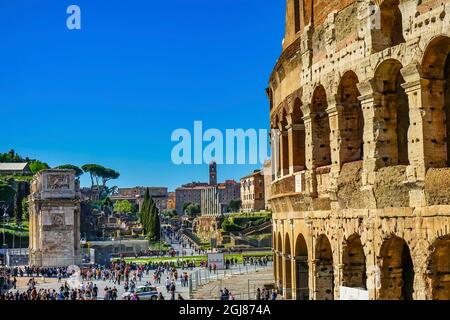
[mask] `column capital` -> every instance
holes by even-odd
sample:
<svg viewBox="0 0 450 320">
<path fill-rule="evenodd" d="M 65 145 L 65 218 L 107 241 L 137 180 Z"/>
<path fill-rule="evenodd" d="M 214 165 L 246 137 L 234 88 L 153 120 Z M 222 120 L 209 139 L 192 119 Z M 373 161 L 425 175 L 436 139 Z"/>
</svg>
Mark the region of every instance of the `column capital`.
<svg viewBox="0 0 450 320">
<path fill-rule="evenodd" d="M 404 79 L 407 83 L 413 83 L 421 80 L 421 67 L 418 63 L 414 62 L 401 68 L 400 72 Z"/>
</svg>

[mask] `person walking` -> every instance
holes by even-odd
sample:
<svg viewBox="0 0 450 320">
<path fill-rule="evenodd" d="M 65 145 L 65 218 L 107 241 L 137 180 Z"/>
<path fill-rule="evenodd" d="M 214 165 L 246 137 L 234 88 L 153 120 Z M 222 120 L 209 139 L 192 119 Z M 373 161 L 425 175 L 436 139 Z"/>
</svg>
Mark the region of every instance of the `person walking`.
<svg viewBox="0 0 450 320">
<path fill-rule="evenodd" d="M 271 300 L 276 300 L 277 298 L 277 294 L 276 290 L 274 290 L 272 291 Z"/>
<path fill-rule="evenodd" d="M 170 288 L 171 300 L 175 300 L 175 296 L 176 286 L 174 281 L 172 281 L 170 285 Z"/>
<path fill-rule="evenodd" d="M 167 293 L 169 293 L 170 289 L 171 282 L 168 276 L 165 281 L 165 285 Z"/>
<path fill-rule="evenodd" d="M 261 292 L 260 288 L 257 288 L 255 299 L 257 300 L 261 300 Z"/>
</svg>

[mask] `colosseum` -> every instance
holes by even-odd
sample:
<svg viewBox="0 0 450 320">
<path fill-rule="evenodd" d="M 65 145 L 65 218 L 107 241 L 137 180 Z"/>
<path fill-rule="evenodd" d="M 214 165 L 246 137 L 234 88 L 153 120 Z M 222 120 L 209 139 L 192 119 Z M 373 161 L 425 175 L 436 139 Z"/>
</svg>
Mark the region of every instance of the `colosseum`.
<svg viewBox="0 0 450 320">
<path fill-rule="evenodd" d="M 267 94 L 269 98 L 273 171 L 272 191 L 274 272 L 277 287 L 285 299 L 305 300 L 310 299 L 321 300 L 340 299 L 342 289 L 357 288 L 372 300 L 450 299 L 450 120 L 450 68 L 450 0 L 287 0 L 285 36 L 282 45 L 282 52 L 271 74 Z"/>
</svg>

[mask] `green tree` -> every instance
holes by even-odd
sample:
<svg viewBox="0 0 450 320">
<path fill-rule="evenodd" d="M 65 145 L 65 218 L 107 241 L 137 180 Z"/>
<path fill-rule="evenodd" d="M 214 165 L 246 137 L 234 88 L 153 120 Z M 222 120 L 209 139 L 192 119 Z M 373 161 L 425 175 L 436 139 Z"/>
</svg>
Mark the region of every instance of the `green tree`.
<svg viewBox="0 0 450 320">
<path fill-rule="evenodd" d="M 47 163 L 42 162 L 38 160 L 34 160 L 29 163 L 29 167 L 32 173 L 35 174 L 39 172 L 50 168 Z"/>
<path fill-rule="evenodd" d="M 148 187 L 145 193 L 143 205 L 142 204 L 140 215 L 140 220 L 144 228 L 145 233 L 147 237 L 150 241 L 160 241 L 160 224 L 159 211 L 156 204 L 150 196 Z"/>
<path fill-rule="evenodd" d="M 198 216 L 201 212 L 201 210 L 200 205 L 194 203 L 190 203 L 186 208 L 185 210 L 186 214 L 191 218 L 194 218 Z"/>
<path fill-rule="evenodd" d="M 76 177 L 80 177 L 84 173 L 82 169 L 77 166 L 69 164 L 65 164 L 67 165 L 61 165 L 54 168 L 54 169 L 58 169 L 73 170 L 75 171 L 75 175 Z"/>
<path fill-rule="evenodd" d="M 102 179 L 102 184 L 103 188 L 105 188 L 108 181 L 117 179 L 120 177 L 120 173 L 112 169 L 108 168 L 104 168 L 104 170 L 102 170 L 101 169 L 100 176 Z"/>
<path fill-rule="evenodd" d="M 240 200 L 231 200 L 228 206 L 229 211 L 232 212 L 238 212 L 240 209 L 242 205 L 242 201 Z"/>
<path fill-rule="evenodd" d="M 116 179 L 121 175 L 113 169 L 106 168 L 100 165 L 96 164 L 86 164 L 81 167 L 83 171 L 90 174 L 91 182 L 91 193 L 92 195 L 95 185 L 99 195 L 102 194 L 107 197 L 109 192 L 107 190 L 106 183 L 110 180 Z M 103 180 L 102 181 L 102 187 L 100 184 L 99 179 Z"/>
<path fill-rule="evenodd" d="M 27 198 L 23 198 L 22 201 L 22 221 L 28 221 L 29 219 L 29 210 L 28 212 L 29 206 L 27 200 Z"/>
<path fill-rule="evenodd" d="M 0 180 L 0 201 L 8 202 L 9 201 L 15 196 L 16 192 L 9 182 L 2 180 Z"/>
<path fill-rule="evenodd" d="M 131 214 L 134 210 L 134 206 L 127 200 L 119 200 L 121 201 L 117 201 L 114 205 L 114 212 L 119 213 Z"/>
<path fill-rule="evenodd" d="M 176 210 L 172 209 L 167 209 L 162 211 L 161 210 L 161 215 L 169 218 L 172 218 L 177 216 L 177 214 Z"/>
<path fill-rule="evenodd" d="M 160 241 L 160 233 L 161 231 L 160 226 L 160 222 L 159 211 L 157 207 L 155 202 L 153 200 L 153 203 L 151 207 L 150 220 L 150 227 L 148 235 L 148 239 L 152 241 Z"/>
</svg>

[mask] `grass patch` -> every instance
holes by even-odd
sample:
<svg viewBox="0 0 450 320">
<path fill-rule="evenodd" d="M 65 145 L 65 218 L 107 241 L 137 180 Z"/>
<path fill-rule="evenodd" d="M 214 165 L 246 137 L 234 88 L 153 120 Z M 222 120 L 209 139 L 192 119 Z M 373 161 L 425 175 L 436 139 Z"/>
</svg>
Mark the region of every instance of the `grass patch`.
<svg viewBox="0 0 450 320">
<path fill-rule="evenodd" d="M 18 237 L 20 236 L 24 238 L 28 238 L 29 234 L 29 230 L 28 221 L 27 222 L 23 222 L 23 225 L 21 230 L 20 230 L 15 222 L 13 223 L 6 223 L 4 226 L 2 222 L 0 224 L 0 233 L 1 235 L 4 231 L 7 234 L 13 235 Z"/>
<path fill-rule="evenodd" d="M 262 241 L 268 239 L 272 237 L 272 234 L 270 233 L 264 233 L 266 234 L 255 235 L 247 236 L 247 239 L 253 241 Z"/>
<path fill-rule="evenodd" d="M 160 248 L 165 251 L 169 250 L 171 246 L 165 242 L 164 242 L 160 244 L 160 242 L 151 242 L 149 245 L 149 249 L 152 250 L 160 250 Z"/>
<path fill-rule="evenodd" d="M 143 264 L 151 262 L 155 263 L 160 262 L 176 262 L 177 260 L 184 261 L 188 260 L 191 261 L 195 261 L 197 265 L 201 261 L 207 261 L 207 255 L 202 255 L 200 256 L 194 256 L 174 257 L 176 258 L 168 257 L 162 257 L 140 258 L 125 258 L 125 261 L 131 263 Z M 242 263 L 245 256 L 246 257 L 263 257 L 272 255 L 271 250 L 266 252 L 254 252 L 239 254 L 237 253 L 225 254 L 225 259 L 237 259 L 238 263 Z"/>
</svg>

